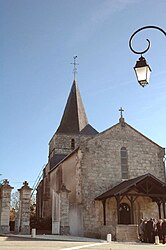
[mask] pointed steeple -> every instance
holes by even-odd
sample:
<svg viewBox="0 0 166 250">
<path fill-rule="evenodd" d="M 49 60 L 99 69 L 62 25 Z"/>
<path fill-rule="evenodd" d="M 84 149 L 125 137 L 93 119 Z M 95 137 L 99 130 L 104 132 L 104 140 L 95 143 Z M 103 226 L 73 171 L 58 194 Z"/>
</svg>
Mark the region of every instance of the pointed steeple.
<svg viewBox="0 0 166 250">
<path fill-rule="evenodd" d="M 58 133 L 65 134 L 79 134 L 82 129 L 88 124 L 88 120 L 86 115 L 81 97 L 78 86 L 76 80 L 74 80 L 72 86 L 66 105 L 60 124 L 56 132 L 57 135 Z"/>
</svg>

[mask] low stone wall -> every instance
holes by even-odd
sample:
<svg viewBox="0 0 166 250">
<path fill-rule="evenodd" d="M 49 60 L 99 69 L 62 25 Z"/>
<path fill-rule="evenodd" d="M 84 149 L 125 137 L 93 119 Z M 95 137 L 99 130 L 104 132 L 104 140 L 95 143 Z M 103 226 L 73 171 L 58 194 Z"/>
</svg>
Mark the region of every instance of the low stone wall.
<svg viewBox="0 0 166 250">
<path fill-rule="evenodd" d="M 133 225 L 117 225 L 116 228 L 116 240 L 119 241 L 124 241 L 133 242 L 138 241 L 138 225 L 137 225 L 131 224 Z"/>
<path fill-rule="evenodd" d="M 114 227 L 110 225 L 111 226 L 102 226 L 100 229 L 100 238 L 106 240 L 107 238 L 107 234 L 111 234 L 112 236 L 112 240 L 115 240 L 115 236 L 116 238 L 115 233 L 115 228 Z"/>
<path fill-rule="evenodd" d="M 115 229 L 114 227 L 110 225 L 111 226 L 102 226 L 95 228 L 91 231 L 86 231 L 84 234 L 85 237 L 95 238 L 102 239 L 106 240 L 107 238 L 107 234 L 111 234 L 112 236 L 112 240 L 115 240 Z"/>
</svg>

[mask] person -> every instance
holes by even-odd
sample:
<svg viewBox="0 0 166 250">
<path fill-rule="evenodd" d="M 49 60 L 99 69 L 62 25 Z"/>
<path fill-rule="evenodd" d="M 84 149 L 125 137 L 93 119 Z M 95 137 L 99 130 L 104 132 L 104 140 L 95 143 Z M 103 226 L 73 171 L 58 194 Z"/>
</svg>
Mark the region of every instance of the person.
<svg viewBox="0 0 166 250">
<path fill-rule="evenodd" d="M 162 231 L 162 226 L 163 220 L 161 219 L 159 219 L 156 225 L 157 229 L 157 234 L 159 237 L 159 241 L 161 242 L 163 237 L 162 233 L 163 229 Z"/>
<path fill-rule="evenodd" d="M 163 240 L 163 244 L 165 244 L 166 232 L 166 219 L 164 219 L 162 223 L 162 234 Z"/>
<path fill-rule="evenodd" d="M 141 218 L 140 223 L 138 229 L 139 236 L 139 240 L 142 242 L 144 242 L 144 220 L 142 219 Z"/>
<path fill-rule="evenodd" d="M 148 220 L 147 223 L 147 242 L 149 243 L 153 243 L 153 237 L 154 227 L 153 218 L 152 218 Z"/>
<path fill-rule="evenodd" d="M 146 217 L 143 222 L 143 240 L 146 244 L 147 242 L 147 223 L 148 219 Z"/>
<path fill-rule="evenodd" d="M 157 225 L 157 221 L 154 217 L 153 219 L 153 235 L 152 236 L 154 244 L 155 242 L 155 236 L 157 236 L 157 228 L 156 223 Z"/>
</svg>

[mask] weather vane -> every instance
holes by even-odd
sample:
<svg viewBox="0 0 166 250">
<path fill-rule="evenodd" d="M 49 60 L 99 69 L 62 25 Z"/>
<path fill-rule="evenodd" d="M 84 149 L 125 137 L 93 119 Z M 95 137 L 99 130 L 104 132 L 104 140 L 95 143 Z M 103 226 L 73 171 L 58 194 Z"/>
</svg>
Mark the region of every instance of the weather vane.
<svg viewBox="0 0 166 250">
<path fill-rule="evenodd" d="M 77 69 L 76 65 L 80 65 L 77 63 L 76 62 L 77 56 L 75 56 L 73 57 L 74 61 L 73 63 L 70 63 L 74 65 L 73 74 L 74 72 L 74 80 L 76 80 L 76 77 Z"/>
</svg>

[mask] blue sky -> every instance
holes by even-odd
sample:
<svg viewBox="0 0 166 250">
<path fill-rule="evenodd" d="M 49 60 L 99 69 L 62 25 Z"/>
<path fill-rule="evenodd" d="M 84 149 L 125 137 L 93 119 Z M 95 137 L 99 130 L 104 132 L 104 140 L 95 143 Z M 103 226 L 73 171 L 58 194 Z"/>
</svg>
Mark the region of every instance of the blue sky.
<svg viewBox="0 0 166 250">
<path fill-rule="evenodd" d="M 152 44 L 151 48 L 145 56 L 152 69 L 151 77 L 149 86 L 143 88 L 138 85 L 133 69 L 138 56 L 132 53 L 128 46 L 129 39 L 133 32 L 142 26 L 151 25 L 156 25 L 166 30 L 166 0 L 160 0 L 52 0 L 0 0 L 0 105 L 1 125 L 0 136 L 1 152 L 0 156 L 1 162 L 0 169 L 1 179 L 7 178 L 17 190 L 26 179 L 32 187 L 43 165 L 47 163 L 49 141 L 59 125 L 70 89 L 73 81 L 72 64 L 74 55 L 78 56 L 78 67 L 77 79 L 79 87 L 90 124 L 100 132 L 117 123 L 120 115 L 118 109 L 123 106 L 125 121 L 145 135 L 163 147 L 166 147 L 166 115 L 165 111 L 166 97 L 166 41 L 164 35 L 156 30 L 148 30 L 140 32 L 133 40 L 134 49 L 143 50 L 146 46 L 146 38 L 150 39 Z"/>
</svg>

